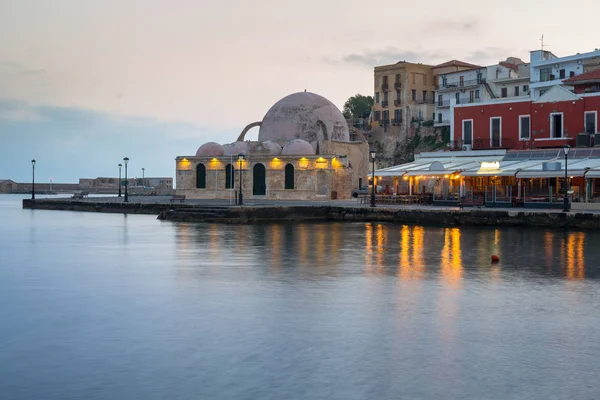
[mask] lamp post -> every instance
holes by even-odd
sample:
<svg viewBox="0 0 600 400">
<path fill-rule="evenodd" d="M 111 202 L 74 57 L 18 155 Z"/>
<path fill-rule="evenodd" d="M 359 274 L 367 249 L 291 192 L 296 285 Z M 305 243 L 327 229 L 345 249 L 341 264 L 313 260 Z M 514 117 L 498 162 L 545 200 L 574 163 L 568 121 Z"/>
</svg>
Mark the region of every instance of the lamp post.
<svg viewBox="0 0 600 400">
<path fill-rule="evenodd" d="M 242 153 L 238 154 L 239 166 L 240 175 L 239 192 L 239 206 L 243 205 L 243 201 L 242 184 L 243 180 L 242 175 L 243 175 L 242 164 L 244 159 L 244 155 L 245 154 Z"/>
<path fill-rule="evenodd" d="M 371 200 L 370 207 L 376 207 L 375 194 L 375 161 L 376 153 L 374 149 L 372 147 L 369 152 L 371 158 L 372 168 L 372 181 Z"/>
<path fill-rule="evenodd" d="M 122 197 L 122 193 L 121 186 L 122 186 L 121 175 L 122 164 L 120 162 L 118 165 L 119 171 L 118 188 L 118 197 Z"/>
<path fill-rule="evenodd" d="M 568 145 L 564 145 L 563 149 L 565 157 L 565 186 L 564 205 L 563 212 L 568 212 L 570 211 L 570 207 L 568 195 L 569 186 L 568 177 L 568 154 L 570 150 L 570 146 Z"/>
<path fill-rule="evenodd" d="M 145 175 L 145 168 L 142 168 L 142 186 L 146 186 L 145 183 L 144 179 Z"/>
<path fill-rule="evenodd" d="M 31 160 L 32 166 L 32 195 L 31 199 L 34 200 L 35 198 L 35 168 L 36 160 L 34 159 Z"/>
<path fill-rule="evenodd" d="M 126 157 L 122 160 L 124 161 L 125 169 L 125 187 L 124 198 L 124 202 L 128 202 L 128 188 L 127 171 L 127 167 L 129 159 L 130 158 Z"/>
</svg>

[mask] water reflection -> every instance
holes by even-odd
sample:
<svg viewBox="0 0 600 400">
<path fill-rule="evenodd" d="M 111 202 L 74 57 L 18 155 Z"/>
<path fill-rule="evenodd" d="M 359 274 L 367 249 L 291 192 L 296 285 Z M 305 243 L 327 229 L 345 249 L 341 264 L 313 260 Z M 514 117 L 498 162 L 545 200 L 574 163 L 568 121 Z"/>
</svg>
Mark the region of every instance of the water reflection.
<svg viewBox="0 0 600 400">
<path fill-rule="evenodd" d="M 444 245 L 441 254 L 441 274 L 443 281 L 455 287 L 459 287 L 462 276 L 462 253 L 460 240 L 461 236 L 460 228 L 446 228 L 444 231 Z"/>
</svg>

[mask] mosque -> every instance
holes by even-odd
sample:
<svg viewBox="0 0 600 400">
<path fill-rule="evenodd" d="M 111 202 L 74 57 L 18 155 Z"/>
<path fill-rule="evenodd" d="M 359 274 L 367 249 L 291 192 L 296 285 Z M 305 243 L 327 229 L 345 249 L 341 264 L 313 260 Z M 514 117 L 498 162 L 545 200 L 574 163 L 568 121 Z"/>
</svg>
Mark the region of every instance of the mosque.
<svg viewBox="0 0 600 400">
<path fill-rule="evenodd" d="M 251 123 L 242 130 L 236 142 L 229 144 L 220 144 L 212 141 L 201 145 L 193 156 L 180 156 L 176 158 L 176 193 L 187 198 L 206 199 L 229 199 L 236 196 L 241 186 L 244 199 L 314 200 L 319 199 L 339 199 L 350 198 L 352 189 L 358 187 L 367 177 L 369 170 L 369 146 L 362 135 L 352 138 L 346 121 L 339 109 L 331 102 L 322 96 L 305 91 L 288 95 L 273 105 L 260 122 Z M 246 132 L 255 127 L 259 127 L 258 141 L 245 140 Z"/>
</svg>

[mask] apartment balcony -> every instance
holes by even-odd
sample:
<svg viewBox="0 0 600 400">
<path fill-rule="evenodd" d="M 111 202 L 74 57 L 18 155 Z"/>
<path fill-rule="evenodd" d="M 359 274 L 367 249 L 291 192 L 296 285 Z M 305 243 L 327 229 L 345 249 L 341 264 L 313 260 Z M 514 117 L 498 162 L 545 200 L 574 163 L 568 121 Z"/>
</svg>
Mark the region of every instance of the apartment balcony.
<svg viewBox="0 0 600 400">
<path fill-rule="evenodd" d="M 391 124 L 394 125 L 398 125 L 402 124 L 403 121 L 402 118 L 398 119 L 395 118 L 391 120 Z"/>
<path fill-rule="evenodd" d="M 389 84 L 387 83 L 383 83 L 381 87 L 383 92 L 388 91 L 389 91 Z"/>
<path fill-rule="evenodd" d="M 398 107 L 398 106 L 402 105 L 401 104 L 400 100 L 394 100 L 394 106 Z"/>
<path fill-rule="evenodd" d="M 384 108 L 388 107 L 388 101 L 382 101 L 381 104 L 383 108 L 384 106 Z"/>
<path fill-rule="evenodd" d="M 483 84 L 485 84 L 485 79 L 474 79 L 472 80 L 465 80 L 461 83 L 462 82 L 446 82 L 438 85 L 438 91 L 446 91 L 453 90 L 462 89 Z"/>
<path fill-rule="evenodd" d="M 394 87 L 396 90 L 400 90 L 401 88 L 401 82 L 396 82 L 394 83 Z"/>
<path fill-rule="evenodd" d="M 479 103 L 482 101 L 481 98 L 474 98 L 467 97 L 463 98 L 458 98 L 456 104 L 468 104 Z"/>
<path fill-rule="evenodd" d="M 423 98 L 415 100 L 415 103 L 418 104 L 434 104 L 436 103 L 434 98 L 429 96 L 424 99 Z"/>
<path fill-rule="evenodd" d="M 390 124 L 390 120 L 388 119 L 381 119 L 379 122 L 380 125 L 383 126 L 388 126 Z"/>
<path fill-rule="evenodd" d="M 443 108 L 449 108 L 450 104 L 450 100 L 446 100 L 440 101 L 439 100 L 435 102 L 436 108 L 440 109 Z"/>
<path fill-rule="evenodd" d="M 446 126 L 450 125 L 450 121 L 449 119 L 445 119 L 443 120 L 435 120 L 434 125 L 434 127 L 439 127 Z"/>
</svg>

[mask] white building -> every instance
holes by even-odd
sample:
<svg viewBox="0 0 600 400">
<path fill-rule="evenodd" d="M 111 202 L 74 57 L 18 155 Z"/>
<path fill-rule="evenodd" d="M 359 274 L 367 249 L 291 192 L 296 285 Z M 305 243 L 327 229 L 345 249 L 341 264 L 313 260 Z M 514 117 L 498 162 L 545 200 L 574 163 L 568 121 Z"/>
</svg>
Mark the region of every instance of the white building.
<svg viewBox="0 0 600 400">
<path fill-rule="evenodd" d="M 585 72 L 584 67 L 586 63 L 596 59 L 600 60 L 600 49 L 589 52 L 563 57 L 559 57 L 548 51 L 542 50 L 538 50 L 530 52 L 531 99 L 536 100 L 554 85 L 562 85 L 564 80 L 577 76 Z M 568 90 L 573 88 L 567 86 Z"/>
<path fill-rule="evenodd" d="M 529 66 L 519 59 L 510 57 L 506 61 L 487 67 L 479 67 L 438 75 L 438 90 L 436 91 L 435 116 L 434 127 L 451 126 L 451 119 L 454 105 L 487 102 L 496 99 L 521 98 L 529 95 Z"/>
</svg>

